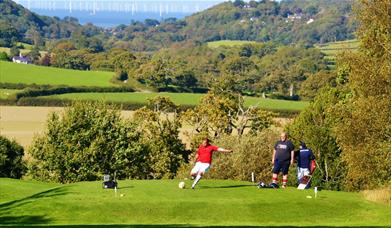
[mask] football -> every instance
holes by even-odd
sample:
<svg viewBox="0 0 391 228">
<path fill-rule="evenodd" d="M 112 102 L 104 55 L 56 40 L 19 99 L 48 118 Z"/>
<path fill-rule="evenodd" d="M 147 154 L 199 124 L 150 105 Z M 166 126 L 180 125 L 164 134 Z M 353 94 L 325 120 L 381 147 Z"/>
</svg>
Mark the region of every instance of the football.
<svg viewBox="0 0 391 228">
<path fill-rule="evenodd" d="M 184 189 L 185 187 L 185 182 L 181 181 L 183 182 L 180 182 L 178 186 L 180 189 Z"/>
</svg>

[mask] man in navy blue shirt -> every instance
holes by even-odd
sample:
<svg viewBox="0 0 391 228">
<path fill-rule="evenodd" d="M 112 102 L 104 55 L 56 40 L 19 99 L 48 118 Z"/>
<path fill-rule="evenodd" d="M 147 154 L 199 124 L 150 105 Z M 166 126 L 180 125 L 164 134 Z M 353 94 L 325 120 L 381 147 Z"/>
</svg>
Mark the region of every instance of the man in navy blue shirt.
<svg viewBox="0 0 391 228">
<path fill-rule="evenodd" d="M 301 142 L 300 149 L 297 155 L 296 160 L 297 158 L 298 174 L 297 172 L 298 181 L 300 184 L 303 177 L 311 175 L 311 161 L 315 159 L 315 158 L 311 149 L 307 148 L 306 144 L 303 142 Z"/>
<path fill-rule="evenodd" d="M 287 184 L 288 176 L 289 166 L 294 163 L 294 146 L 291 141 L 287 140 L 287 133 L 283 132 L 280 136 L 280 140 L 276 142 L 275 146 L 274 147 L 272 159 L 272 164 L 274 165 L 273 169 L 272 182 L 276 186 L 278 182 L 278 175 L 281 171 L 283 175 L 282 187 L 285 188 Z"/>
</svg>

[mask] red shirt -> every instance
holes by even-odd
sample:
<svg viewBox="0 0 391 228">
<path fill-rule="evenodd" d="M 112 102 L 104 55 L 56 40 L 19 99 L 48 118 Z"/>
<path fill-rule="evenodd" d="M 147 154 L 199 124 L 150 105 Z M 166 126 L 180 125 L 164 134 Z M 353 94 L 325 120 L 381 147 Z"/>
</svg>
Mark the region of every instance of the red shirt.
<svg viewBox="0 0 391 228">
<path fill-rule="evenodd" d="M 198 149 L 197 155 L 198 154 L 197 162 L 208 163 L 210 164 L 212 161 L 212 156 L 213 152 L 218 150 L 218 147 L 213 145 L 208 145 L 204 147 L 203 145 L 200 145 Z"/>
</svg>

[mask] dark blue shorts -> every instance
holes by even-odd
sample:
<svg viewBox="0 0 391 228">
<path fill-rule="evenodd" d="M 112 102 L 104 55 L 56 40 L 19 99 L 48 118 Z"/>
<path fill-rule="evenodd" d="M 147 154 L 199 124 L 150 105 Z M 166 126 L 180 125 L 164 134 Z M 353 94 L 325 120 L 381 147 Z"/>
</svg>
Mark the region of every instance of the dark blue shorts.
<svg viewBox="0 0 391 228">
<path fill-rule="evenodd" d="M 287 175 L 289 170 L 290 162 L 285 161 L 281 162 L 277 160 L 277 161 L 274 162 L 273 173 L 276 174 L 277 174 L 282 171 L 283 175 Z"/>
</svg>

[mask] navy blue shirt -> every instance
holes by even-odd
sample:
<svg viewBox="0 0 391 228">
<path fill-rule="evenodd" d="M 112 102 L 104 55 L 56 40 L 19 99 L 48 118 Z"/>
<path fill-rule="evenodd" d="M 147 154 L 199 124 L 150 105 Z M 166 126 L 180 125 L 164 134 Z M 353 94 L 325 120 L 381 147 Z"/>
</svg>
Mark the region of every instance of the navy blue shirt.
<svg viewBox="0 0 391 228">
<path fill-rule="evenodd" d="M 303 168 L 310 168 L 311 163 L 310 165 L 311 160 L 315 159 L 315 158 L 311 150 L 306 148 L 304 149 L 300 149 L 299 153 L 298 151 L 297 159 L 298 163 L 298 167 Z"/>
<path fill-rule="evenodd" d="M 294 146 L 291 141 L 287 140 L 285 141 L 277 141 L 277 142 L 274 147 L 275 151 L 276 149 L 275 159 L 279 161 L 280 162 L 289 162 L 291 159 L 291 151 L 295 150 L 294 149 Z"/>
</svg>

